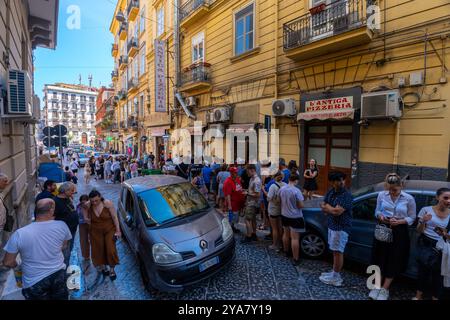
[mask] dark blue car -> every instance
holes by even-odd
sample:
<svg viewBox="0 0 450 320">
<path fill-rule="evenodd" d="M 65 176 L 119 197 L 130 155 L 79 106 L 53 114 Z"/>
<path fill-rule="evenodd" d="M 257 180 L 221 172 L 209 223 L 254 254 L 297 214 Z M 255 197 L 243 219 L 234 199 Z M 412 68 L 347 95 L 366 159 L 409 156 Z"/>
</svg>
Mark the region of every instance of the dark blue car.
<svg viewBox="0 0 450 320">
<path fill-rule="evenodd" d="M 358 190 L 353 193 L 353 225 L 349 240 L 345 254 L 348 259 L 369 265 L 371 261 L 372 247 L 373 243 L 375 226 L 377 222 L 375 214 L 378 193 L 384 190 L 384 182 L 379 184 L 371 185 Z M 303 211 L 306 222 L 306 233 L 302 235 L 301 242 L 301 250 L 303 255 L 312 258 L 321 258 L 328 252 L 327 241 L 327 218 L 321 210 L 319 205 L 324 200 L 322 198 L 306 201 Z M 405 182 L 404 191 L 414 196 L 417 207 L 417 214 L 421 208 L 435 204 L 435 194 L 437 189 L 445 187 L 450 188 L 450 182 L 431 181 L 419 180 L 409 180 Z M 416 251 L 416 245 L 418 237 L 416 230 L 417 222 L 410 227 L 411 251 L 409 263 L 405 275 L 409 277 L 415 278 L 417 274 Z"/>
</svg>

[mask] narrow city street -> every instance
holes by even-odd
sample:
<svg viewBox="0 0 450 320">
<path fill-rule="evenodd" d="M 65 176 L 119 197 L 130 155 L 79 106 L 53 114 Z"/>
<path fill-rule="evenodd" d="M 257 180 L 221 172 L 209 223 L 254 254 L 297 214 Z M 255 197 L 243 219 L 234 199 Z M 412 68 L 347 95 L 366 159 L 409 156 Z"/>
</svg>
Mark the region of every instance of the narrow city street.
<svg viewBox="0 0 450 320">
<path fill-rule="evenodd" d="M 287 258 L 268 249 L 269 242 L 261 240 L 256 244 L 239 244 L 240 236 L 236 234 L 237 246 L 235 259 L 231 265 L 214 276 L 195 286 L 188 288 L 179 294 L 171 294 L 146 291 L 143 285 L 137 260 L 124 239 L 118 242 L 120 265 L 116 268 L 117 274 L 117 280 L 112 282 L 109 277 L 105 278 L 91 266 L 81 278 L 81 291 L 71 292 L 71 299 L 90 300 L 141 300 L 145 299 L 156 300 L 164 299 L 209 300 L 235 299 L 250 300 L 266 299 L 271 300 L 360 300 L 367 299 L 366 277 L 361 266 L 350 266 L 353 271 L 346 270 L 343 274 L 344 284 L 339 288 L 328 286 L 319 281 L 320 273 L 329 271 L 331 264 L 326 261 L 303 260 L 298 268 L 293 267 Z M 100 191 L 105 198 L 117 202 L 120 185 L 107 184 L 103 181 L 93 181 L 87 187 L 80 178 L 76 198 L 94 188 Z M 414 292 L 409 280 L 401 279 L 392 289 L 392 299 L 399 300 L 410 299 Z M 81 255 L 78 238 L 71 259 L 71 265 L 77 264 L 81 267 Z M 241 220 L 240 229 L 244 231 L 245 227 Z M 83 171 L 78 174 L 82 177 Z"/>
</svg>

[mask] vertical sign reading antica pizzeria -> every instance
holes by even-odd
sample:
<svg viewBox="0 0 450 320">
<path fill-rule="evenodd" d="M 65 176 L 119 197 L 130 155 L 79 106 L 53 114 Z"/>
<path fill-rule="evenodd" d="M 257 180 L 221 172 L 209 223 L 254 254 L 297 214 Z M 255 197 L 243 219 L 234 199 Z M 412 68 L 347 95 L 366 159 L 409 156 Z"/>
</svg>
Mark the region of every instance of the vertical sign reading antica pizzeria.
<svg viewBox="0 0 450 320">
<path fill-rule="evenodd" d="M 154 43 L 155 57 L 155 112 L 166 112 L 166 69 L 165 67 L 166 45 L 164 41 L 156 39 Z"/>
</svg>

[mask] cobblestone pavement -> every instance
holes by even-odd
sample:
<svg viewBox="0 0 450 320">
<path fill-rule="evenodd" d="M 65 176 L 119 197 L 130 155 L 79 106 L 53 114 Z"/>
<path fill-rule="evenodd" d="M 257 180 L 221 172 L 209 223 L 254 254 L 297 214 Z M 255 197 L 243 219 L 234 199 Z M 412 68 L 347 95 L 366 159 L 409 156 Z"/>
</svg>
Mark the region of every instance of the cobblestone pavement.
<svg viewBox="0 0 450 320">
<path fill-rule="evenodd" d="M 187 300 L 231 300 L 240 299 L 251 300 L 256 299 L 279 300 L 360 300 L 367 299 L 366 276 L 362 267 L 358 266 L 349 266 L 352 271 L 348 271 L 348 262 L 343 273 L 344 285 L 338 288 L 327 286 L 320 282 L 318 278 L 322 272 L 329 271 L 331 266 L 329 261 L 303 259 L 299 267 L 293 267 L 288 259 L 268 249 L 269 242 L 260 240 L 258 243 L 241 245 L 239 242 L 240 236 L 236 235 L 237 243 L 235 260 L 229 266 L 212 277 L 178 294 L 171 294 L 146 291 L 143 285 L 137 260 L 124 239 L 118 242 L 118 249 L 120 260 L 120 265 L 116 267 L 117 278 L 114 282 L 98 274 L 94 267 L 88 266 L 85 274 L 82 273 L 81 290 L 72 292 L 71 299 L 92 300 L 141 300 L 145 299 L 154 300 L 180 299 Z M 119 185 L 106 184 L 102 181 L 92 181 L 90 186 L 84 186 L 81 178 L 76 197 L 95 188 L 101 192 L 106 199 L 110 199 L 116 202 L 118 197 Z M 391 298 L 397 300 L 410 299 L 414 292 L 412 283 L 402 279 L 393 285 L 391 292 Z M 78 239 L 76 239 L 76 244 L 71 257 L 71 264 L 77 264 L 83 268 Z M 240 227 L 243 231 L 245 226 L 241 223 Z M 82 172 L 78 175 L 82 177 Z"/>
</svg>

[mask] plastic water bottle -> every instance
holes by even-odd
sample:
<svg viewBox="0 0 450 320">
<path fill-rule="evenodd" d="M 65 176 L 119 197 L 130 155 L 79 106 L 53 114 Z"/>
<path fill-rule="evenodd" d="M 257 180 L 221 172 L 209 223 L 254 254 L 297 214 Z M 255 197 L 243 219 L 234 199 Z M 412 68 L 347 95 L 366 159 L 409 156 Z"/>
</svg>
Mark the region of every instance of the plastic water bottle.
<svg viewBox="0 0 450 320">
<path fill-rule="evenodd" d="M 232 222 L 234 217 L 233 212 L 232 210 L 229 210 L 228 214 L 228 218 L 231 225 Z"/>
</svg>

